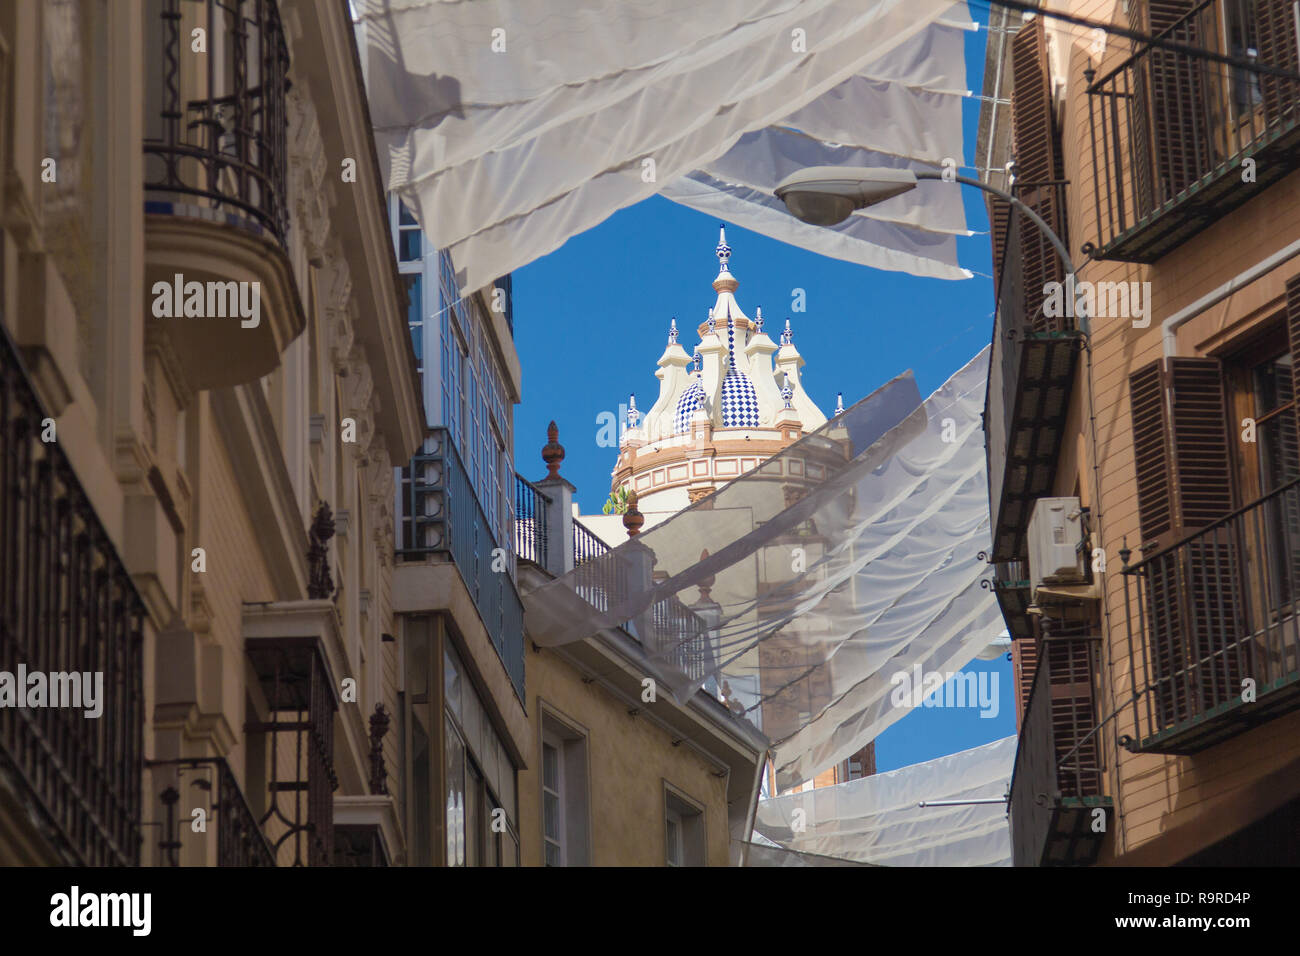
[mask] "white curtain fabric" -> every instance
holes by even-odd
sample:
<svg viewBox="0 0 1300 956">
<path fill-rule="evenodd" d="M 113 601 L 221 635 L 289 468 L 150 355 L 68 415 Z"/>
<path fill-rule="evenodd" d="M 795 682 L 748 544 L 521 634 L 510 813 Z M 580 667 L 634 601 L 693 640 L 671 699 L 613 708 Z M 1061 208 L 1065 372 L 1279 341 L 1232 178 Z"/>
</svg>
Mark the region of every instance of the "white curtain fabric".
<svg viewBox="0 0 1300 956">
<path fill-rule="evenodd" d="M 1017 738 L 1012 736 L 978 747 L 918 764 L 844 783 L 760 801 L 755 818 L 755 842 L 770 842 L 804 858 L 783 856 L 770 847 L 756 855 L 751 845 L 748 865 L 826 865 L 817 861 L 825 858 L 888 866 L 1011 866 L 1010 834 L 1005 803 L 920 807 L 921 802 L 968 800 L 1005 797 L 1013 771 Z"/>
<path fill-rule="evenodd" d="M 387 186 L 398 191 L 435 245 L 450 248 L 463 292 L 477 288 L 540 257 L 613 212 L 656 193 L 771 235 L 862 264 L 948 278 L 968 276 L 957 264 L 954 237 L 965 230 L 957 188 L 918 190 L 823 235 L 779 221 L 768 199 L 783 164 L 851 160 L 936 166 L 944 157 L 962 157 L 960 101 L 965 91 L 961 25 L 970 20 L 963 4 L 942 0 L 579 0 L 560 5 L 518 0 L 353 0 L 371 110 Z M 791 129 L 804 141 L 791 147 Z"/>
<path fill-rule="evenodd" d="M 524 596 L 527 632 L 538 645 L 553 646 L 587 638 L 604 628 L 623 626 L 655 657 L 661 691 L 682 698 L 707 684 L 736 714 L 743 714 L 770 738 L 780 790 L 796 785 L 855 752 L 919 703 L 919 697 L 899 700 L 895 674 L 954 673 L 998 640 L 1005 628 L 991 591 L 980 584 L 988 569 L 980 554 L 989 547 L 987 484 L 981 418 L 989 363 L 987 347 L 923 403 L 910 373 L 890 382 L 816 431 L 710 496 L 627 542 Z"/>
</svg>

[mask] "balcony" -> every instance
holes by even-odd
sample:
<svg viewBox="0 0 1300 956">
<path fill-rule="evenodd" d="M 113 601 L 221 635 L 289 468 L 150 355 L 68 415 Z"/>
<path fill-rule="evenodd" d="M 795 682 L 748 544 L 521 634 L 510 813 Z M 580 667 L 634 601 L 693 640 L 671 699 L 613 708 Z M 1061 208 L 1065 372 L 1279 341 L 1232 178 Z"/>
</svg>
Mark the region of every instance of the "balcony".
<svg viewBox="0 0 1300 956">
<path fill-rule="evenodd" d="M 53 675 L 102 674 L 101 715 L 89 719 L 78 706 L 0 707 L 0 775 L 14 789 L 59 857 L 68 865 L 132 865 L 140 862 L 143 713 L 143 603 L 129 575 L 58 443 L 41 441 L 45 414 L 7 331 L 0 324 L 0 663 L 0 667 L 46 673 L 53 693 Z"/>
<path fill-rule="evenodd" d="M 339 784 L 334 765 L 334 721 L 338 708 L 337 681 L 331 674 L 324 649 L 316 636 L 298 637 L 246 637 L 245 652 L 257 678 L 262 699 L 252 711 L 244 729 L 257 746 L 253 752 L 261 756 L 259 771 L 266 779 L 266 809 L 256 822 L 261 832 L 265 833 L 277 858 L 295 866 L 331 866 L 335 840 L 333 832 L 333 794 Z M 258 719 L 263 711 L 268 719 Z"/>
<path fill-rule="evenodd" d="M 1051 494 L 1083 336 L 1071 316 L 1045 316 L 1043 290 L 1026 281 L 1024 267 L 1026 258 L 1043 264 L 1056 254 L 1034 225 L 1013 214 L 1008 225 L 993 337 L 984 423 L 993 525 L 992 562 L 1011 562 L 1024 558 L 1024 538 L 1035 499 Z M 1054 189 L 1056 208 L 1063 208 L 1064 192 L 1060 183 L 1035 190 Z M 1021 190 L 1020 199 L 1035 206 L 1039 204 L 1027 190 Z"/>
<path fill-rule="evenodd" d="M 547 507 L 551 502 L 551 498 L 527 480 L 515 474 L 515 552 L 518 559 L 527 560 L 543 568 L 548 567 L 549 551 L 549 537 L 546 517 Z"/>
<path fill-rule="evenodd" d="M 152 0 L 146 34 L 145 182 L 146 284 L 152 298 L 147 321 L 151 339 L 174 356 L 192 389 L 218 388 L 252 381 L 274 370 L 284 349 L 305 327 L 305 319 L 284 245 L 288 229 L 287 130 L 288 51 L 275 0 L 233 0 L 216 4 L 202 0 Z M 191 52 L 194 30 L 202 30 L 208 45 L 206 56 Z M 256 317 L 241 311 L 240 289 L 251 304 L 254 289 L 259 299 Z"/>
<path fill-rule="evenodd" d="M 1104 792 L 1094 703 L 1094 679 L 1097 641 L 1076 635 L 1068 637 L 1051 637 L 1040 644 L 1037 669 L 1021 729 L 1011 787 L 1010 805 L 1013 863 L 1017 866 L 1088 865 L 1096 861 L 1104 833 L 1094 831 L 1095 811 L 1101 808 L 1110 822 L 1112 800 Z"/>
<path fill-rule="evenodd" d="M 1140 47 L 1100 78 L 1086 71 L 1096 218 L 1100 235 L 1088 247 L 1096 258 L 1152 263 L 1300 166 L 1300 80 L 1219 63 L 1203 57 L 1147 45 Z M 1161 38 L 1245 60 L 1258 51 L 1255 62 L 1295 73 L 1296 29 L 1290 4 L 1247 3 L 1242 0 L 1203 0 L 1157 33 Z M 1243 185 L 1243 161 L 1254 160 L 1255 185 Z"/>
<path fill-rule="evenodd" d="M 222 867 L 272 867 L 276 865 L 274 851 L 261 830 L 229 765 L 222 757 L 149 761 L 152 768 L 174 768 L 175 779 L 159 795 L 167 815 L 163 823 L 163 840 L 159 843 L 164 865 L 180 866 L 181 833 L 190 834 L 190 811 L 194 803 L 194 790 L 211 795 L 214 801 L 208 807 L 210 815 L 216 822 L 216 864 Z M 183 794 L 188 798 L 180 816 L 176 810 Z"/>
<path fill-rule="evenodd" d="M 721 617 L 721 608 L 709 600 L 707 592 L 710 580 L 706 579 L 700 601 L 693 607 L 686 605 L 674 595 L 653 603 L 645 613 L 623 624 L 623 628 L 656 658 L 685 675 L 693 682 L 703 682 L 714 667 L 714 642 L 710 640 L 711 629 L 716 629 Z M 634 579 L 641 576 L 647 589 L 654 577 L 639 573 L 646 570 L 634 545 L 629 554 L 619 554 L 578 521 L 573 520 L 575 588 L 581 597 L 602 612 L 609 610 L 611 600 L 624 600 L 632 595 Z"/>
<path fill-rule="evenodd" d="M 1131 567 L 1124 551 L 1125 608 L 1129 626 L 1130 663 L 1139 695 L 1132 705 L 1133 737 L 1121 741 L 1130 751 L 1191 754 L 1229 739 L 1280 714 L 1300 708 L 1300 620 L 1296 619 L 1300 590 L 1300 483 L 1300 478 Z M 1254 699 L 1245 694 L 1247 678 L 1253 681 Z"/>
<path fill-rule="evenodd" d="M 403 560 L 418 560 L 430 555 L 451 557 L 520 699 L 524 700 L 524 668 L 523 609 L 514 580 L 514 556 L 497 541 L 447 429 L 442 427 L 429 429 L 424 445 L 401 475 L 401 507 L 398 557 Z"/>
</svg>

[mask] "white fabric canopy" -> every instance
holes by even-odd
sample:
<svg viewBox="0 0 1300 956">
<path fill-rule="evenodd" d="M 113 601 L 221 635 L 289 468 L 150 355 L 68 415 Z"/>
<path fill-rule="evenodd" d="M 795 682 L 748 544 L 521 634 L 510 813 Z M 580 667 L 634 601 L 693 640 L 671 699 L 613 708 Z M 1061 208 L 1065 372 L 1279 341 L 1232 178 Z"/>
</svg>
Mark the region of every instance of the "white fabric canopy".
<svg viewBox="0 0 1300 956">
<path fill-rule="evenodd" d="M 982 746 L 918 764 L 848 782 L 760 801 L 755 819 L 756 843 L 763 838 L 796 853 L 888 866 L 1010 866 L 1012 857 L 1006 803 L 919 807 L 919 803 L 1005 797 L 1013 770 L 1018 738 L 1011 736 Z M 819 865 L 814 857 L 803 862 L 770 852 L 754 854 L 752 845 L 749 865 Z"/>
<path fill-rule="evenodd" d="M 896 379 L 755 469 L 648 531 L 524 596 L 527 632 L 537 645 L 552 646 L 584 639 L 605 628 L 625 626 L 663 666 L 656 676 L 663 690 L 682 698 L 714 678 L 728 706 L 752 720 L 771 740 L 779 789 L 796 785 L 859 749 L 920 702 L 897 700 L 895 674 L 956 672 L 996 641 L 1005 628 L 992 593 L 979 584 L 988 567 L 979 555 L 989 547 L 987 484 L 981 420 L 988 363 L 987 347 L 922 404 L 910 374 Z"/>
<path fill-rule="evenodd" d="M 463 292 L 477 288 L 547 253 L 621 208 L 661 191 L 670 198 L 766 234 L 850 261 L 928 276 L 962 279 L 953 237 L 965 231 L 959 190 L 934 183 L 830 230 L 802 226 L 773 206 L 770 191 L 784 174 L 799 165 L 856 162 L 933 166 L 962 154 L 960 101 L 965 89 L 961 26 L 970 20 L 963 4 L 943 0 L 657 0 L 652 4 L 610 0 L 573 0 L 563 5 L 539 5 L 528 0 L 354 0 L 371 112 L 388 187 L 399 192 L 435 246 L 450 249 Z"/>
</svg>

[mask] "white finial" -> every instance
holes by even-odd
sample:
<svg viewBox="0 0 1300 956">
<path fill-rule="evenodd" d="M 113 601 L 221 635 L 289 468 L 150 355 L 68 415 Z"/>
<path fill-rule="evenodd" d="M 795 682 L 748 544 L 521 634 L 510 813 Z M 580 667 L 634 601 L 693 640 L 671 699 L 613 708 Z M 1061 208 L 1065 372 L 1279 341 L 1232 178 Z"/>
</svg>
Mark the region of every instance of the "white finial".
<svg viewBox="0 0 1300 956">
<path fill-rule="evenodd" d="M 755 323 L 756 331 L 761 334 L 763 330 L 763 319 L 761 306 L 756 308 L 756 314 Z"/>
<path fill-rule="evenodd" d="M 843 414 L 844 410 L 842 391 L 837 394 L 837 402 L 834 414 L 837 416 Z"/>
<path fill-rule="evenodd" d="M 673 317 L 670 323 L 670 329 L 668 337 L 668 343 L 671 345 L 677 343 L 678 337 L 678 332 L 676 324 L 675 317 Z"/>
<path fill-rule="evenodd" d="M 784 403 L 784 408 L 788 409 L 792 409 L 791 397 L 792 399 L 792 390 L 788 373 L 784 373 L 784 382 L 781 393 Z"/>
<path fill-rule="evenodd" d="M 715 331 L 715 322 L 712 308 L 708 309 L 707 330 L 711 333 Z"/>
<path fill-rule="evenodd" d="M 785 322 L 785 328 L 781 335 L 781 345 L 792 345 L 793 335 L 791 328 L 791 323 L 788 317 Z"/>
<path fill-rule="evenodd" d="M 715 251 L 721 266 L 721 271 L 727 271 L 729 259 L 731 255 L 731 249 L 727 243 L 725 236 L 725 227 L 720 227 L 720 239 Z"/>
<path fill-rule="evenodd" d="M 627 422 L 629 430 L 637 428 L 639 420 L 639 414 L 636 404 L 635 394 L 631 393 L 627 415 Z"/>
</svg>

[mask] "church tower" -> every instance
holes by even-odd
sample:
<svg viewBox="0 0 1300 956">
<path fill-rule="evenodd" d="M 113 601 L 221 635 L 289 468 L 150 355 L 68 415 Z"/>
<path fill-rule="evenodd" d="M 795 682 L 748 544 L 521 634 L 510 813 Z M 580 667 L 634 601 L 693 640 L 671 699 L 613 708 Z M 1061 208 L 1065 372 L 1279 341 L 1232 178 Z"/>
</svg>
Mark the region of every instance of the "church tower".
<svg viewBox="0 0 1300 956">
<path fill-rule="evenodd" d="M 676 319 L 670 325 L 666 349 L 657 362 L 658 398 L 643 420 L 632 397 L 611 488 L 636 491 L 639 509 L 652 524 L 654 515 L 668 516 L 700 500 L 825 423 L 827 418 L 804 390 L 802 375 L 804 361 L 795 347 L 789 318 L 777 344 L 765 332 L 761 307 L 752 319 L 743 312 L 734 294 L 739 284 L 729 269 L 731 251 L 722 228 L 715 252 L 720 269 L 712 284 L 717 299 L 696 331 L 699 341 L 690 355 L 680 343 Z"/>
</svg>

